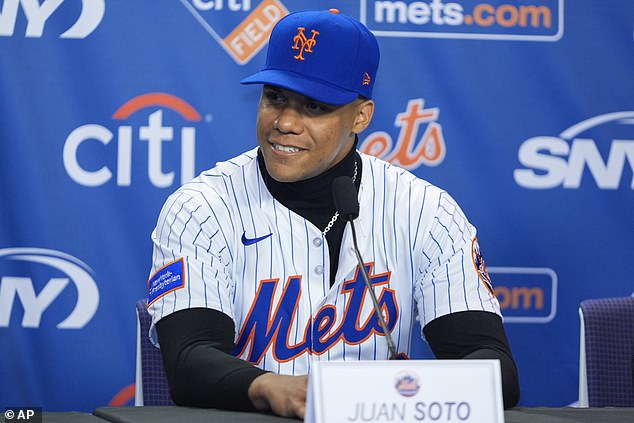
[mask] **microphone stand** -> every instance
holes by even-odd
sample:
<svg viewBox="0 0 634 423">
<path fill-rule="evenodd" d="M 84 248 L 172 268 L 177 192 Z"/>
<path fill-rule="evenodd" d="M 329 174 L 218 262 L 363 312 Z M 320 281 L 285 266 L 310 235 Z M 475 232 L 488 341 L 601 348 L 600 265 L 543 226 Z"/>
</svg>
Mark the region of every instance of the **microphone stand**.
<svg viewBox="0 0 634 423">
<path fill-rule="evenodd" d="M 381 309 L 377 299 L 373 288 L 358 247 L 355 227 L 352 218 L 348 216 L 348 220 L 350 223 L 352 231 L 354 247 L 355 253 L 366 285 L 373 303 L 375 312 L 379 321 L 379 323 L 385 336 L 390 354 L 389 356 L 389 360 L 397 359 L 396 350 Z"/>
<path fill-rule="evenodd" d="M 350 222 L 355 253 L 358 261 L 358 265 L 362 273 L 365 284 L 373 303 L 374 311 L 386 340 L 389 351 L 389 359 L 407 359 L 406 355 L 397 355 L 395 347 L 373 288 L 358 247 L 356 231 L 353 221 L 359 214 L 359 203 L 357 197 L 357 191 L 353 179 L 347 176 L 341 176 L 333 179 L 333 197 L 336 209 L 345 221 Z"/>
</svg>

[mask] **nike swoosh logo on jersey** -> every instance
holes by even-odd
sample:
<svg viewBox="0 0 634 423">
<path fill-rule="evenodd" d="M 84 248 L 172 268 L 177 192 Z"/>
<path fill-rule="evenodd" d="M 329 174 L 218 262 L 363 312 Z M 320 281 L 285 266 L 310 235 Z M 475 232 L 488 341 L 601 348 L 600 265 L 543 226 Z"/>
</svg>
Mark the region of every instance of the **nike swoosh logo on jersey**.
<svg viewBox="0 0 634 423">
<path fill-rule="evenodd" d="M 241 239 L 243 244 L 246 246 L 254 244 L 263 240 L 271 236 L 273 234 L 271 233 L 260 237 L 252 238 L 248 238 L 244 235 L 246 235 L 246 230 L 243 234 Z"/>
</svg>

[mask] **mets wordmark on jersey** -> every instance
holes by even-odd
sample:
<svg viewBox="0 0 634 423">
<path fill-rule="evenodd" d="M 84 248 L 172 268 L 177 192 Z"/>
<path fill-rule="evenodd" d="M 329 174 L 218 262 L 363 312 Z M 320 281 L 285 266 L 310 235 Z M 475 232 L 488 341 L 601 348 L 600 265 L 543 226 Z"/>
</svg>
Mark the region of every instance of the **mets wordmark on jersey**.
<svg viewBox="0 0 634 423">
<path fill-rule="evenodd" d="M 236 329 L 234 354 L 265 369 L 286 374 L 306 374 L 312 360 L 352 360 L 387 359 L 389 352 L 353 250 L 350 227 L 345 230 L 335 283 L 330 287 L 328 246 L 321 230 L 277 202 L 265 188 L 257 163 L 255 149 L 203 173 L 170 196 L 164 206 L 152 235 L 154 245 L 153 266 L 148 284 L 148 308 L 154 320 L 150 333 L 153 342 L 157 343 L 154 324 L 164 316 L 185 308 L 204 307 L 219 310 L 233 319 Z M 499 311 L 472 226 L 454 201 L 447 193 L 401 169 L 362 153 L 362 178 L 359 192 L 360 214 L 355 221 L 360 249 L 381 309 L 398 352 L 409 354 L 413 332 L 416 319 L 422 326 L 435 318 L 455 311 L 474 310 Z"/>
</svg>

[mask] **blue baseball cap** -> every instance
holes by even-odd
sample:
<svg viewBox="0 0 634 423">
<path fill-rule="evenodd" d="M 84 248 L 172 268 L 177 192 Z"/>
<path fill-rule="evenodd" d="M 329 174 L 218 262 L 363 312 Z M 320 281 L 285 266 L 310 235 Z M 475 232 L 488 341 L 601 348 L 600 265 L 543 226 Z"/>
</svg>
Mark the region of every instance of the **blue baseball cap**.
<svg viewBox="0 0 634 423">
<path fill-rule="evenodd" d="M 281 19 L 272 30 L 269 42 L 264 68 L 259 72 L 242 80 L 241 84 L 268 84 L 281 87 L 301 94 L 327 104 L 340 105 L 352 102 L 360 95 L 368 99 L 372 98 L 372 93 L 380 58 L 378 43 L 374 35 L 360 22 L 342 14 L 335 8 L 327 11 L 307 11 L 292 13 Z"/>
</svg>

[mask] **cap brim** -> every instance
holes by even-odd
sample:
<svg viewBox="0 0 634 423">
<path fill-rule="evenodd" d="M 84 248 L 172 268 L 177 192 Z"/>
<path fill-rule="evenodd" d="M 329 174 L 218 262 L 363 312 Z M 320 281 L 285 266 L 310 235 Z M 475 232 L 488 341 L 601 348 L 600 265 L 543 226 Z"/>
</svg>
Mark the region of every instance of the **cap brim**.
<svg viewBox="0 0 634 423">
<path fill-rule="evenodd" d="M 333 85 L 304 76 L 294 72 L 283 70 L 270 69 L 261 71 L 242 80 L 240 84 L 268 84 L 281 87 L 301 94 L 323 103 L 334 105 L 341 105 L 349 103 L 358 98 L 359 94 Z"/>
</svg>

